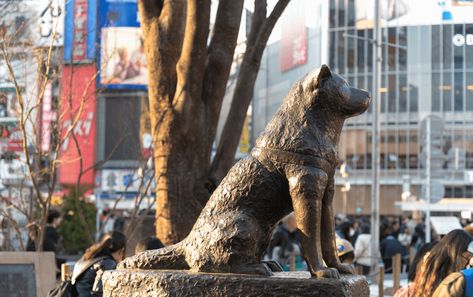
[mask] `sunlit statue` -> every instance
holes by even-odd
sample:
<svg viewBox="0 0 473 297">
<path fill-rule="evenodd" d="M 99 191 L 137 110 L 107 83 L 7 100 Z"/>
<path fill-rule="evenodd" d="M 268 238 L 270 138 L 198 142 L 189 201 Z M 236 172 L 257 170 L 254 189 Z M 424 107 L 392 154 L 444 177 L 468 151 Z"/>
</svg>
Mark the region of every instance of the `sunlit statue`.
<svg viewBox="0 0 473 297">
<path fill-rule="evenodd" d="M 118 268 L 163 269 L 174 269 L 204 272 L 258 274 L 270 275 L 278 266 L 261 261 L 270 239 L 273 229 L 280 219 L 294 211 L 303 251 L 310 273 L 315 277 L 339 278 L 339 273 L 352 273 L 350 266 L 341 263 L 337 255 L 334 218 L 332 203 L 334 195 L 334 174 L 339 162 L 337 150 L 340 135 L 345 119 L 361 114 L 368 108 L 370 101 L 369 93 L 349 86 L 343 78 L 331 72 L 328 66 L 324 65 L 312 72 L 293 86 L 277 113 L 259 137 L 249 156 L 236 163 L 213 193 L 190 233 L 183 241 L 163 249 L 147 251 L 126 259 Z"/>
</svg>

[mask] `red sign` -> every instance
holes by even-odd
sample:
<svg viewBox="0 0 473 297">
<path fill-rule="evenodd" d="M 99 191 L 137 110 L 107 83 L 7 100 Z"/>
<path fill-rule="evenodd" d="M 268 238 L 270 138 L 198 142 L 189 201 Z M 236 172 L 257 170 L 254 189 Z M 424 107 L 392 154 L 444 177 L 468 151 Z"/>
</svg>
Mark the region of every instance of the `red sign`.
<svg viewBox="0 0 473 297">
<path fill-rule="evenodd" d="M 11 152 L 23 152 L 23 139 L 22 130 L 18 127 L 13 127 L 9 129 L 8 133 L 8 137 L 6 143 L 6 151 Z"/>
<path fill-rule="evenodd" d="M 74 70 L 72 75 L 72 67 L 65 65 L 63 69 L 62 82 L 61 105 L 61 111 L 62 135 L 63 143 L 60 149 L 60 154 L 61 164 L 59 170 L 59 182 L 62 184 L 76 184 L 81 171 L 80 164 L 80 159 L 82 159 L 82 172 L 94 166 L 95 159 L 96 95 L 95 97 L 96 85 L 94 75 L 96 72 L 95 64 L 88 65 L 73 65 Z M 89 170 L 81 177 L 81 184 L 94 185 L 94 170 Z M 76 145 L 70 133 L 74 133 L 77 139 L 78 145 L 80 149 L 80 156 Z M 73 122 L 79 113 L 78 120 L 72 129 Z M 80 107 L 83 103 L 82 113 Z"/>
<path fill-rule="evenodd" d="M 87 59 L 87 0 L 75 0 L 74 5 L 74 26 L 73 37 L 72 62 L 79 62 L 83 61 Z"/>
<path fill-rule="evenodd" d="M 297 66 L 306 64 L 307 60 L 307 29 L 305 25 L 304 11 L 303 6 L 297 5 L 289 5 L 283 14 L 281 20 L 282 31 L 280 45 L 280 67 L 282 72 L 293 68 Z"/>
</svg>

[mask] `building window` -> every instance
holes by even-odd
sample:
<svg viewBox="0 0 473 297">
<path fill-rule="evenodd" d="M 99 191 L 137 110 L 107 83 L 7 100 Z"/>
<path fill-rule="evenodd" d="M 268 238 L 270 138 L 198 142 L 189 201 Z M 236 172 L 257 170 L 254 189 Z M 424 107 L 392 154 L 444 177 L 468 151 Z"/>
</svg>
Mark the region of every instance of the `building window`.
<svg viewBox="0 0 473 297">
<path fill-rule="evenodd" d="M 441 94 L 442 97 L 443 109 L 441 109 L 445 112 L 452 111 L 452 96 L 453 92 L 452 81 L 452 73 L 448 71 L 444 71 L 442 74 L 443 79 L 442 83 L 439 87 Z"/>
<path fill-rule="evenodd" d="M 466 87 L 466 96 L 465 100 L 466 104 L 466 110 L 469 111 L 473 111 L 473 71 L 467 71 L 465 74 L 466 84 L 465 89 Z"/>
<path fill-rule="evenodd" d="M 441 34 L 441 29 L 439 25 L 434 25 L 433 27 L 432 25 L 431 36 L 432 42 L 431 53 L 431 57 L 432 69 L 435 70 L 440 70 L 441 68 L 441 63 L 440 61 L 442 45 Z"/>
<path fill-rule="evenodd" d="M 473 69 L 473 46 L 469 45 L 471 46 L 465 46 L 465 67 L 470 70 Z M 465 25 L 465 34 L 472 34 L 473 36 L 473 24 L 469 24 Z"/>
<path fill-rule="evenodd" d="M 463 94 L 464 87 L 463 76 L 463 72 L 455 72 L 454 77 L 454 94 L 453 92 L 454 98 L 454 111 L 459 112 L 463 111 L 463 101 L 464 97 Z"/>
<path fill-rule="evenodd" d="M 465 68 L 463 67 L 464 57 L 464 46 L 453 46 L 454 58 L 454 68 L 459 70 Z M 460 34 L 465 37 L 464 33 L 463 26 L 462 24 L 457 24 L 455 25 L 454 26 L 454 34 Z M 451 40 L 451 38 L 449 43 L 448 41 L 448 44 L 452 44 Z"/>
<path fill-rule="evenodd" d="M 141 97 L 117 96 L 109 96 L 105 97 L 105 146 L 104 157 L 106 161 L 139 160 L 140 154 L 140 119 L 141 107 L 140 102 Z"/>
<path fill-rule="evenodd" d="M 440 82 L 440 74 L 438 73 L 433 73 L 432 75 L 431 94 L 432 98 L 431 102 L 432 106 L 432 111 L 440 111 L 440 88 L 439 90 Z"/>
<path fill-rule="evenodd" d="M 442 32 L 443 40 L 442 44 L 443 56 L 443 69 L 448 70 L 452 69 L 452 54 L 453 56 L 452 49 L 453 45 L 451 41 L 453 36 L 453 26 L 451 25 L 443 25 Z"/>
</svg>

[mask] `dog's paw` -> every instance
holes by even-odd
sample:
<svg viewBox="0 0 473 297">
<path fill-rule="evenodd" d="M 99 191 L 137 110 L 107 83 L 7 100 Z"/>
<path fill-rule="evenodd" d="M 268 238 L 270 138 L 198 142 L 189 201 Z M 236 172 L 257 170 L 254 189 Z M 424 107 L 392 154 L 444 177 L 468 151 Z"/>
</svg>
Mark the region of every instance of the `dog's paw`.
<svg viewBox="0 0 473 297">
<path fill-rule="evenodd" d="M 337 269 L 340 274 L 355 274 L 354 268 L 350 265 L 339 263 L 335 268 Z"/>
<path fill-rule="evenodd" d="M 323 268 L 311 273 L 311 274 L 317 278 L 340 278 L 340 275 L 337 269 L 333 268 Z"/>
</svg>

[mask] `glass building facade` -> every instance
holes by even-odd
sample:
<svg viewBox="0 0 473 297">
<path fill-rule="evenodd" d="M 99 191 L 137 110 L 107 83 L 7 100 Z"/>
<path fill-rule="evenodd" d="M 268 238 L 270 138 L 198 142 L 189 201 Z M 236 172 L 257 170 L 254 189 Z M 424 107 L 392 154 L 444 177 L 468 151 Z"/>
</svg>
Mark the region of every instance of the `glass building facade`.
<svg viewBox="0 0 473 297">
<path fill-rule="evenodd" d="M 423 159 L 426 135 L 421 126 L 424 119 L 430 115 L 437 116 L 443 125 L 444 131 L 432 131 L 441 134 L 442 142 L 433 165 L 433 182 L 438 184 L 433 194 L 449 198 L 473 198 L 471 174 L 473 167 L 473 16 L 455 19 L 455 10 L 472 11 L 471 1 L 452 1 L 452 7 L 434 7 L 439 13 L 428 20 L 418 20 L 409 16 L 415 15 L 414 1 L 395 0 L 382 3 L 382 70 L 380 86 L 381 101 L 381 136 L 379 145 L 381 169 L 381 212 L 387 214 L 394 209 L 394 202 L 401 200 L 403 178 L 408 177 L 412 182 L 412 192 L 419 198 L 425 198 L 421 190 L 425 177 L 425 172 Z M 331 0 L 329 10 L 329 63 L 334 71 L 344 76 L 351 85 L 373 91 L 373 19 L 365 12 L 374 8 L 364 6 L 371 1 Z M 370 202 L 372 109 L 361 116 L 347 121 L 341 140 L 340 153 L 349 168 L 350 181 L 358 193 L 353 210 L 361 212 Z"/>
<path fill-rule="evenodd" d="M 451 7 L 442 7 L 437 1 L 417 0 L 381 0 L 382 16 L 382 71 L 380 87 L 381 97 L 381 135 L 379 147 L 381 168 L 380 209 L 381 214 L 399 214 L 401 210 L 394 203 L 401 200 L 401 194 L 406 185 L 406 180 L 410 180 L 412 194 L 423 199 L 422 188 L 425 182 L 425 129 L 421 128 L 424 119 L 431 115 L 441 119 L 443 130 L 433 131 L 441 136 L 442 141 L 432 163 L 433 173 L 434 195 L 450 198 L 473 198 L 473 1 L 451 1 Z M 374 0 L 331 0 L 321 1 L 322 11 L 316 13 L 321 19 L 322 28 L 308 29 L 308 58 L 306 64 L 287 70 L 280 69 L 278 61 L 281 57 L 281 44 L 276 42 L 267 47 L 256 86 L 253 105 L 253 138 L 257 136 L 274 114 L 292 84 L 306 73 L 326 62 L 333 71 L 342 75 L 353 86 L 369 90 L 373 95 L 373 22 Z M 347 164 L 349 178 L 343 179 L 337 174 L 335 208 L 338 213 L 346 209 L 349 214 L 369 214 L 371 201 L 372 167 L 371 161 L 373 116 L 371 108 L 363 115 L 347 120 L 341 137 L 339 151 L 341 159 Z M 351 186 L 344 205 L 341 187 L 348 181 Z M 328 16 L 324 24 L 324 15 Z"/>
</svg>

